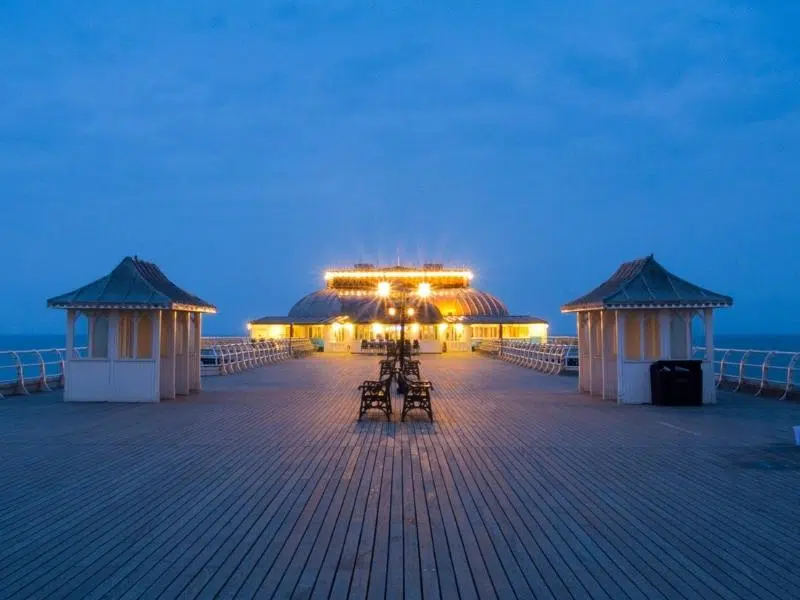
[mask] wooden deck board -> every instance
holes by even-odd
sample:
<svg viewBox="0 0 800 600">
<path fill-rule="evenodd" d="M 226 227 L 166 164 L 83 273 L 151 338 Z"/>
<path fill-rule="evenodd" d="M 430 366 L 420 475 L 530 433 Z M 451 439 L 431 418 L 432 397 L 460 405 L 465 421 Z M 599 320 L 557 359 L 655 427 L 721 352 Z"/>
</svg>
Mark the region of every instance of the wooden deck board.
<svg viewBox="0 0 800 600">
<path fill-rule="evenodd" d="M 800 404 L 723 393 L 718 406 L 691 409 L 622 407 L 574 393 L 574 379 L 546 376 L 482 357 L 454 355 L 422 358 L 423 375 L 435 382 L 433 425 L 421 413 L 399 423 L 400 400 L 391 424 L 377 412 L 356 423 L 358 382 L 377 373 L 376 358 L 316 356 L 205 382 L 205 393 L 158 406 L 61 404 L 58 393 L 6 399 L 0 409 L 0 598 L 180 597 L 371 598 L 752 598 L 758 600 L 792 597 L 800 587 L 800 449 L 790 447 L 791 426 L 800 423 Z"/>
</svg>

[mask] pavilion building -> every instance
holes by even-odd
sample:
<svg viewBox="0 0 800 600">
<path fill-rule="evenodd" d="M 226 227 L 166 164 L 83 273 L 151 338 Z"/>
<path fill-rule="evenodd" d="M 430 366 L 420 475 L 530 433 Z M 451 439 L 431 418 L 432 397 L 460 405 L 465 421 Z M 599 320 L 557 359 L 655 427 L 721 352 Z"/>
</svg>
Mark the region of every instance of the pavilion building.
<svg viewBox="0 0 800 600">
<path fill-rule="evenodd" d="M 422 353 L 433 353 L 471 350 L 473 339 L 531 339 L 543 342 L 547 340 L 548 322 L 537 317 L 510 314 L 504 303 L 492 294 L 471 287 L 473 272 L 464 268 L 447 268 L 440 264 L 426 264 L 421 267 L 401 266 L 382 267 L 369 264 L 357 264 L 352 268 L 328 271 L 324 277 L 327 286 L 300 299 L 285 316 L 267 316 L 247 323 L 251 337 L 256 339 L 283 338 L 308 338 L 322 344 L 326 352 L 346 352 L 359 353 L 368 344 L 375 341 L 399 339 L 401 326 L 397 308 L 404 305 L 405 337 L 418 344 Z"/>
</svg>

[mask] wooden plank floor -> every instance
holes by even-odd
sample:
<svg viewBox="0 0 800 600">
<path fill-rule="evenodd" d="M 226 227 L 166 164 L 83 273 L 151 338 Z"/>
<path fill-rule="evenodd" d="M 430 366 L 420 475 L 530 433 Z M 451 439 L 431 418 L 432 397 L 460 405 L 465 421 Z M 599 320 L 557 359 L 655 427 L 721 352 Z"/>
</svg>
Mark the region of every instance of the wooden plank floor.
<svg viewBox="0 0 800 600">
<path fill-rule="evenodd" d="M 622 599 L 721 598 L 786 599 L 800 594 L 800 449 L 791 446 L 791 425 L 800 424 L 799 404 L 723 394 L 718 406 L 693 409 L 620 406 L 574 394 L 575 378 L 551 377 L 478 356 L 423 357 L 423 375 L 435 382 L 433 425 L 418 416 L 407 423 L 387 422 L 377 413 L 357 423 L 357 383 L 377 374 L 377 358 L 318 356 L 207 381 L 203 394 L 158 405 L 66 405 L 54 394 L 8 399 L 0 405 L 0 598 L 346 598 L 593 598 Z"/>
</svg>

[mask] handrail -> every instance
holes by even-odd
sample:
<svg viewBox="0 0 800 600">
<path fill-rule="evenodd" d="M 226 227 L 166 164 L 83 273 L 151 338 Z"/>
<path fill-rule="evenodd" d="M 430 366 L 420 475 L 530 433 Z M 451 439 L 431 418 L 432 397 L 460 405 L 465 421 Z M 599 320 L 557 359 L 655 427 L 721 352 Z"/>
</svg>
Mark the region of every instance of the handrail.
<svg viewBox="0 0 800 600">
<path fill-rule="evenodd" d="M 310 339 L 301 338 L 285 339 L 217 338 L 210 338 L 212 343 L 204 344 L 201 350 L 201 372 L 203 376 L 228 375 L 282 361 L 294 358 L 299 358 L 315 352 L 315 348 Z"/>
<path fill-rule="evenodd" d="M 696 346 L 693 351 L 693 357 L 712 361 L 715 375 L 715 386 L 720 387 L 729 387 L 734 391 L 748 391 L 760 396 L 771 391 L 782 400 L 787 398 L 800 387 L 800 352 L 752 349 L 722 348 L 714 348 L 712 357 L 708 357 L 705 346 Z"/>
<path fill-rule="evenodd" d="M 714 348 L 713 357 L 706 357 L 706 347 L 698 346 L 693 348 L 693 357 L 712 361 L 715 375 L 715 385 L 729 387 L 736 391 L 751 392 L 758 396 L 771 393 L 784 400 L 800 389 L 800 352 L 750 349 Z M 245 337 L 204 337 L 201 341 L 201 372 L 204 376 L 230 374 L 288 359 L 304 356 L 317 351 L 311 340 L 303 338 L 268 340 L 255 340 Z M 9 350 L 0 351 L 0 400 L 6 395 L 20 394 L 25 395 L 35 391 L 44 391 L 64 386 L 66 352 L 64 348 Z M 579 358 L 576 337 L 553 336 L 544 344 L 528 340 L 474 339 L 473 343 L 477 352 L 493 356 L 514 364 L 552 374 L 577 371 Z M 73 349 L 80 356 L 86 356 L 89 348 L 82 346 Z"/>
<path fill-rule="evenodd" d="M 508 340 L 484 339 L 475 347 L 475 351 L 524 367 L 534 369 L 543 373 L 556 375 L 571 371 L 576 371 L 578 367 L 578 360 L 577 345 L 557 343 L 538 343 L 531 340 Z"/>
<path fill-rule="evenodd" d="M 783 401 L 800 388 L 800 352 L 752 349 L 714 348 L 713 357 L 707 357 L 706 347 L 696 345 L 693 349 L 693 358 L 712 361 L 715 377 L 715 387 L 723 386 L 737 392 L 750 392 L 760 396 L 771 392 Z M 576 344 L 559 344 L 552 341 L 575 338 L 551 338 L 547 344 L 538 344 L 529 340 L 480 340 L 476 347 L 476 351 L 497 357 L 514 364 L 553 374 L 577 370 L 579 359 Z M 558 357 L 559 349 L 565 349 L 561 364 Z"/>
<path fill-rule="evenodd" d="M 54 388 L 63 386 L 65 377 L 64 366 L 65 349 L 60 348 L 16 350 L 0 351 L 0 400 L 6 395 L 13 395 L 17 394 L 26 395 L 33 391 L 48 391 Z M 88 349 L 84 346 L 73 349 L 80 354 L 85 355 Z"/>
<path fill-rule="evenodd" d="M 202 338 L 201 343 L 200 362 L 202 376 L 230 374 L 284 360 L 306 356 L 316 350 L 309 339 L 252 340 L 248 338 Z M 53 390 L 64 386 L 66 377 L 65 367 L 66 351 L 63 347 L 48 349 L 8 350 L 0 351 L 0 399 L 13 395 L 27 395 L 32 392 Z M 88 347 L 81 346 L 73 348 L 77 356 L 84 357 L 88 354 Z"/>
</svg>

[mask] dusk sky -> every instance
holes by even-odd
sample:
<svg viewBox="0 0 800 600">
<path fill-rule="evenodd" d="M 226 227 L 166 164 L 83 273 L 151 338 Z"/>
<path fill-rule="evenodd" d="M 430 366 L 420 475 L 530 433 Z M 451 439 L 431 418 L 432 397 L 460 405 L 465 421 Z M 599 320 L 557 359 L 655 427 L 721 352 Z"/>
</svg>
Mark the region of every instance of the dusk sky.
<svg viewBox="0 0 800 600">
<path fill-rule="evenodd" d="M 575 317 L 559 315 L 560 306 L 604 280 L 621 262 L 651 253 L 677 275 L 734 298 L 735 306 L 719 315 L 717 330 L 730 333 L 800 333 L 800 41 L 800 1 L 782 0 L 749 2 L 640 0 L 533 2 L 231 2 L 143 0 L 91 2 L 4 0 L 0 5 L 0 214 L 3 244 L 0 295 L 0 333 L 61 333 L 64 312 L 45 309 L 45 299 L 104 275 L 129 253 L 156 262 L 179 284 L 219 306 L 219 315 L 206 321 L 206 332 L 241 334 L 248 318 L 285 314 L 298 298 L 322 286 L 323 269 L 358 262 L 467 264 L 476 272 L 474 285 L 500 296 L 512 312 L 546 317 L 553 333 L 573 333 Z"/>
</svg>

